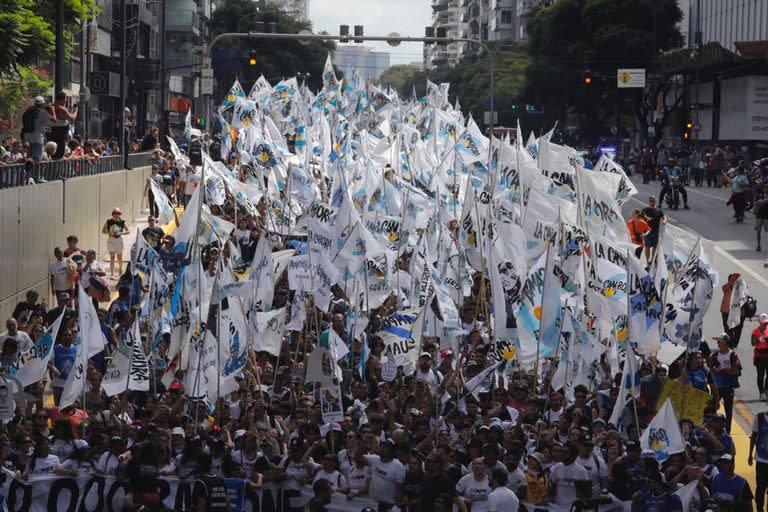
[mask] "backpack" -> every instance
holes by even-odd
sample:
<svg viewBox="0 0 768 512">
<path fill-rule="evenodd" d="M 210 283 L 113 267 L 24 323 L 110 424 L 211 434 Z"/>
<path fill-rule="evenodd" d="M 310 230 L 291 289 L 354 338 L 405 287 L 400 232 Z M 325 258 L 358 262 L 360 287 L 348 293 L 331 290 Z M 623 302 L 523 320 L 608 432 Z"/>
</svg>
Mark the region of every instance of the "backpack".
<svg viewBox="0 0 768 512">
<path fill-rule="evenodd" d="M 189 142 L 188 152 L 188 156 L 190 160 L 191 165 L 196 166 L 202 166 L 202 143 L 198 140 L 193 140 Z"/>
<path fill-rule="evenodd" d="M 741 307 L 741 312 L 742 318 L 747 318 L 751 319 L 755 316 L 757 308 L 757 304 L 755 299 L 751 296 L 746 296 L 744 302 Z"/>
<path fill-rule="evenodd" d="M 26 133 L 32 133 L 34 130 L 36 116 L 38 108 L 33 107 L 29 107 L 22 115 L 21 119 L 22 123 L 21 138 L 23 139 Z"/>
</svg>

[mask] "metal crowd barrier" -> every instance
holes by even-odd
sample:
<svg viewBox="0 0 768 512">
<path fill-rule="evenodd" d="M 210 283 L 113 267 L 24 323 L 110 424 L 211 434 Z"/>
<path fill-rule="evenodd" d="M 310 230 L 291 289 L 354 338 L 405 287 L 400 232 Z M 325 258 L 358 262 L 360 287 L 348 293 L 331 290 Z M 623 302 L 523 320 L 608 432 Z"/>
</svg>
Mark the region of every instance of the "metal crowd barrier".
<svg viewBox="0 0 768 512">
<path fill-rule="evenodd" d="M 7 188 L 21 186 L 33 183 L 66 179 L 82 176 L 95 175 L 117 171 L 123 169 L 123 156 L 119 155 L 101 156 L 96 162 L 90 163 L 83 158 L 54 160 L 34 163 L 29 162 L 6 165 L 0 165 L 0 188 Z M 128 165 L 129 169 L 150 166 L 151 151 L 150 152 L 128 154 Z"/>
</svg>

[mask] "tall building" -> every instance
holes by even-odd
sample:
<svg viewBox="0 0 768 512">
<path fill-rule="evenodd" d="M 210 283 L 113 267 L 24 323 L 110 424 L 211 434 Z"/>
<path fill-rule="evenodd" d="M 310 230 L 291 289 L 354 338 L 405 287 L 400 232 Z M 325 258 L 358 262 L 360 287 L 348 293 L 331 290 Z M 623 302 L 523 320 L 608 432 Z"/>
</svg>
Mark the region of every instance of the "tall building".
<svg viewBox="0 0 768 512">
<path fill-rule="evenodd" d="M 463 9 L 462 4 L 468 0 L 432 0 L 432 25 L 436 33 L 441 29 L 445 29 L 447 37 L 467 37 L 463 30 L 462 13 Z M 430 45 L 425 47 L 425 59 L 424 68 L 429 69 L 442 66 L 452 66 L 458 63 L 463 46 L 462 42 L 448 45 Z"/>
<path fill-rule="evenodd" d="M 768 0 L 731 1 L 719 0 L 681 0 L 680 4 L 684 14 L 684 21 L 688 21 L 682 31 L 687 37 L 688 47 L 696 46 L 696 33 L 700 24 L 702 43 L 717 42 L 726 49 L 732 51 L 737 51 L 737 42 L 762 41 L 768 40 Z"/>
<path fill-rule="evenodd" d="M 488 15 L 488 38 L 491 41 L 508 40 L 515 40 L 516 36 L 517 0 L 491 0 Z"/>
<path fill-rule="evenodd" d="M 390 54 L 387 52 L 379 52 L 368 46 L 348 45 L 338 45 L 333 56 L 333 63 L 344 72 L 357 70 L 363 80 L 373 79 L 377 80 L 382 73 L 390 67 Z"/>
<path fill-rule="evenodd" d="M 308 9 L 309 0 L 266 0 L 266 4 L 277 6 L 282 11 L 300 21 L 306 22 L 309 18 Z"/>
</svg>

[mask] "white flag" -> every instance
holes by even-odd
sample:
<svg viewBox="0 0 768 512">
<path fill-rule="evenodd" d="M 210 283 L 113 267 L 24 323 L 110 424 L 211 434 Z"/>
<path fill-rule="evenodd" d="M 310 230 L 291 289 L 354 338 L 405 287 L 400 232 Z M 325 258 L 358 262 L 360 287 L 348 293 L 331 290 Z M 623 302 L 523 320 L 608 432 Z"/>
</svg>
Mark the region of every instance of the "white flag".
<svg viewBox="0 0 768 512">
<path fill-rule="evenodd" d="M 643 450 L 653 450 L 656 460 L 662 463 L 668 459 L 671 455 L 685 451 L 685 444 L 671 401 L 668 397 L 667 399 L 640 437 L 640 445 Z"/>
<path fill-rule="evenodd" d="M 329 338 L 330 352 L 334 357 L 337 362 L 347 355 L 350 351 L 346 344 L 338 334 L 333 328 L 329 328 Z"/>
<path fill-rule="evenodd" d="M 114 396 L 125 391 L 128 383 L 130 359 L 118 349 L 112 354 L 112 358 L 102 380 L 102 388 L 108 397 Z"/>
<path fill-rule="evenodd" d="M 139 319 L 137 316 L 129 334 L 128 341 L 131 352 L 129 375 L 129 389 L 139 391 L 148 391 L 150 375 L 149 363 L 145 354 L 141 338 L 139 326 Z"/>
<path fill-rule="evenodd" d="M 680 497 L 682 505 L 682 512 L 699 512 L 702 508 L 702 502 L 700 493 L 698 487 L 699 483 L 699 479 L 695 479 L 676 491 L 674 494 Z"/>
<path fill-rule="evenodd" d="M 490 390 L 490 380 L 493 374 L 502 362 L 500 361 L 482 371 L 465 383 L 465 387 L 470 394 L 477 400 L 479 400 L 479 393 Z"/>
<path fill-rule="evenodd" d="M 53 349 L 54 344 L 64 316 L 65 310 L 62 310 L 62 312 L 54 322 L 35 343 L 34 347 L 24 356 L 25 361 L 15 376 L 19 381 L 23 387 L 25 387 L 42 380 L 48 365 Z"/>
<path fill-rule="evenodd" d="M 630 347 L 627 351 L 623 369 L 622 381 L 616 401 L 609 422 L 618 428 L 620 426 L 622 412 L 628 401 L 634 397 L 639 396 L 639 375 L 637 359 L 632 349 Z"/>
<path fill-rule="evenodd" d="M 256 328 L 258 335 L 255 339 L 255 344 L 254 349 L 257 351 L 266 351 L 279 358 L 281 349 L 285 321 L 285 307 L 265 313 L 256 312 L 255 315 Z"/>
<path fill-rule="evenodd" d="M 749 293 L 749 288 L 743 278 L 739 277 L 735 282 L 732 289 L 729 313 L 727 321 L 728 328 L 736 327 L 741 321 L 741 309 Z"/>
<path fill-rule="evenodd" d="M 166 194 L 154 180 L 148 178 L 150 186 L 152 190 L 154 201 L 158 209 L 159 214 L 157 220 L 159 224 L 167 224 L 175 219 L 175 215 L 174 210 Z"/>
</svg>

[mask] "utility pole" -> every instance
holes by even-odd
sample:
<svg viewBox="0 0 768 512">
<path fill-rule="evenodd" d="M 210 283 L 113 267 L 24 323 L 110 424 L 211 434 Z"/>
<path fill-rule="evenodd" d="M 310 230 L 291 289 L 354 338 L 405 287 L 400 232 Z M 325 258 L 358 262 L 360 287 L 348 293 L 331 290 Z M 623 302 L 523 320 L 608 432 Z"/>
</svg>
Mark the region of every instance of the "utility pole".
<svg viewBox="0 0 768 512">
<path fill-rule="evenodd" d="M 64 61 L 64 0 L 56 0 L 55 9 L 55 46 L 54 95 L 64 89 L 64 79 L 63 75 Z"/>
<path fill-rule="evenodd" d="M 125 113 L 126 99 L 127 63 L 127 9 L 126 0 L 120 0 L 120 17 L 121 21 L 120 36 L 120 43 L 121 55 L 120 64 L 121 68 L 120 79 L 119 115 L 120 123 L 119 142 L 123 157 L 123 168 L 127 168 L 128 156 L 128 137 L 126 127 L 126 117 Z"/>
<path fill-rule="evenodd" d="M 167 81 L 166 58 L 166 14 L 167 0 L 161 0 L 160 17 L 160 47 L 161 51 L 160 58 L 160 89 L 161 101 L 159 131 L 159 141 L 161 148 L 167 148 L 168 144 L 166 136 L 168 129 L 168 92 Z"/>
<path fill-rule="evenodd" d="M 696 85 L 696 97 L 694 113 L 694 140 L 698 142 L 700 129 L 701 128 L 699 115 L 700 109 L 700 68 L 702 45 L 701 16 L 701 0 L 697 0 L 696 24 L 697 28 L 695 33 L 696 59 L 696 73 L 695 77 Z"/>
</svg>

